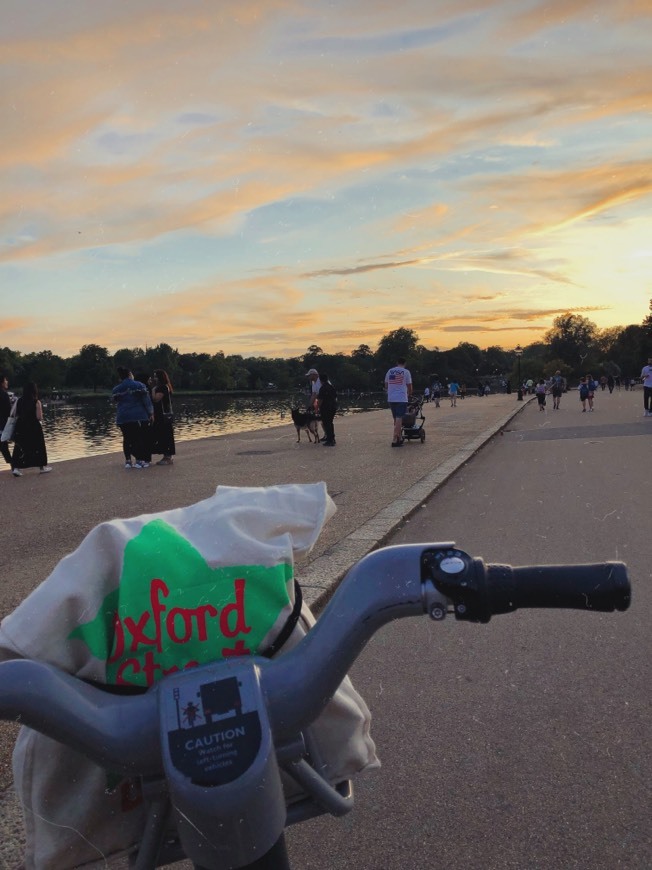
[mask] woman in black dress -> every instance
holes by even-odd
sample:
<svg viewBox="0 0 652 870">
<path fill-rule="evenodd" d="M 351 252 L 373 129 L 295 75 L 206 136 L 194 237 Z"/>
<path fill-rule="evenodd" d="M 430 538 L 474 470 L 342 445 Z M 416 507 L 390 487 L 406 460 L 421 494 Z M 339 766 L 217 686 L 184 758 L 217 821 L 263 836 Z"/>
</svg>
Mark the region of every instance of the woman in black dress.
<svg viewBox="0 0 652 870">
<path fill-rule="evenodd" d="M 17 400 L 15 412 L 17 420 L 14 435 L 14 446 L 11 463 L 12 473 L 16 478 L 22 476 L 22 469 L 33 467 L 38 467 L 41 473 L 49 473 L 52 469 L 47 464 L 47 453 L 41 423 L 43 416 L 42 406 L 38 396 L 37 384 L 30 382 L 24 386 L 22 397 Z"/>
<path fill-rule="evenodd" d="M 152 453 L 163 454 L 163 458 L 156 465 L 172 465 L 175 452 L 175 446 L 171 397 L 173 390 L 168 374 L 163 370 L 159 369 L 154 372 L 151 392 L 154 409 L 153 442 Z"/>
</svg>

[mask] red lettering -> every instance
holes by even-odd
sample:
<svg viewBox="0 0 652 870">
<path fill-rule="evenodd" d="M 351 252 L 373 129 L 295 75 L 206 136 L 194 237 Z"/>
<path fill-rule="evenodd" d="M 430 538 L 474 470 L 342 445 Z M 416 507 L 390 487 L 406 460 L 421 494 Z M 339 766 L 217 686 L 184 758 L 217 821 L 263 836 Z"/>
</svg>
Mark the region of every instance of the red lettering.
<svg viewBox="0 0 652 870">
<path fill-rule="evenodd" d="M 156 674 L 157 671 L 161 671 L 161 666 L 156 663 L 153 652 L 148 650 L 145 655 L 142 670 L 145 676 L 146 682 L 148 686 L 152 686 L 159 675 Z"/>
<path fill-rule="evenodd" d="M 250 655 L 252 651 L 248 648 L 245 648 L 243 640 L 238 640 L 232 648 L 222 648 L 221 653 L 224 658 Z"/>
<path fill-rule="evenodd" d="M 193 611 L 180 608 L 173 608 L 167 615 L 165 624 L 169 638 L 175 643 L 186 643 L 192 638 L 192 621 Z M 181 617 L 183 625 L 183 636 L 176 635 L 175 622 L 176 617 Z"/>
<path fill-rule="evenodd" d="M 129 650 L 132 652 L 136 651 L 139 645 L 156 645 L 156 638 L 152 639 L 147 636 L 144 632 L 144 628 L 149 621 L 151 616 L 149 612 L 144 612 L 137 622 L 130 617 L 125 617 L 124 624 L 132 637 L 132 641 Z"/>
<path fill-rule="evenodd" d="M 162 580 L 157 578 L 152 580 L 150 587 L 150 599 L 154 621 L 156 628 L 156 648 L 160 653 L 162 650 L 162 639 L 161 620 L 160 615 L 165 611 L 166 607 L 165 603 L 160 603 L 157 594 L 160 590 L 162 597 L 167 597 L 169 593 L 169 589 Z"/>
<path fill-rule="evenodd" d="M 113 634 L 112 651 L 107 663 L 117 664 L 116 685 L 137 685 L 143 678 L 149 687 L 162 675 L 179 671 L 179 665 L 164 670 L 156 660 L 156 653 L 162 653 L 168 640 L 175 644 L 186 644 L 192 641 L 194 632 L 196 642 L 206 642 L 209 638 L 210 630 L 209 618 L 219 618 L 219 631 L 224 638 L 230 640 L 251 632 L 251 626 L 247 625 L 245 610 L 245 579 L 239 578 L 234 581 L 234 592 L 235 600 L 227 604 L 220 610 L 210 603 L 193 608 L 174 607 L 167 612 L 166 601 L 170 590 L 160 578 L 153 578 L 150 583 L 149 600 L 151 611 L 146 611 L 137 617 L 125 616 L 122 620 L 116 611 L 113 617 Z M 233 641 L 233 645 L 222 649 L 222 657 L 251 655 L 242 638 Z M 125 658 L 126 654 L 137 652 L 142 647 L 150 647 L 142 657 L 142 661 L 137 658 Z M 197 666 L 198 662 L 192 661 L 180 667 L 188 668 Z M 153 624 L 153 636 L 147 632 L 152 629 L 150 620 Z"/>
<path fill-rule="evenodd" d="M 244 607 L 244 603 L 245 579 L 236 579 L 234 583 L 236 601 L 223 607 L 220 616 L 220 628 L 224 637 L 233 638 L 240 634 L 248 634 L 252 628 L 246 625 Z M 229 626 L 229 617 L 231 613 L 235 613 L 236 617 L 235 625 L 233 629 Z"/>
<path fill-rule="evenodd" d="M 214 617 L 218 616 L 218 611 L 213 605 L 202 605 L 197 608 L 195 612 L 197 623 L 198 639 L 201 641 L 205 641 L 208 637 L 206 619 L 207 615 Z"/>
<path fill-rule="evenodd" d="M 125 659 L 120 665 L 117 671 L 116 678 L 116 685 L 136 685 L 137 683 L 125 678 L 125 673 L 128 669 L 132 669 L 134 674 L 140 673 L 140 664 L 137 659 Z"/>
</svg>

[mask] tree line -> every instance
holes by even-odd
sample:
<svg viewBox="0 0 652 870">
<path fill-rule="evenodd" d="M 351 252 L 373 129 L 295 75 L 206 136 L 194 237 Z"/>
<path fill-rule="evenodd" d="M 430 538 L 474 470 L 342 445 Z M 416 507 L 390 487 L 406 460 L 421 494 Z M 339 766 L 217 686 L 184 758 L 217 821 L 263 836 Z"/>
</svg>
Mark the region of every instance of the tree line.
<svg viewBox="0 0 652 870">
<path fill-rule="evenodd" d="M 363 343 L 350 353 L 329 354 L 317 345 L 311 345 L 304 354 L 290 359 L 202 353 L 182 353 L 165 343 L 149 348 L 123 348 L 113 354 L 98 344 L 86 344 L 71 358 L 63 358 L 48 350 L 24 354 L 5 347 L 0 350 L 0 370 L 5 372 L 14 386 L 34 381 L 43 393 L 83 390 L 106 391 L 117 382 L 116 368 L 121 366 L 131 369 L 137 378 L 146 379 L 157 368 L 166 369 L 177 391 L 259 391 L 269 389 L 288 391 L 303 389 L 307 369 L 325 370 L 338 388 L 366 392 L 382 391 L 385 372 L 401 357 L 405 358 L 418 391 L 437 377 L 443 383 L 453 379 L 472 388 L 479 382 L 510 381 L 515 388 L 519 371 L 522 380 L 549 376 L 558 370 L 570 381 L 584 374 L 636 377 L 648 356 L 652 354 L 652 299 L 649 314 L 640 325 L 599 329 L 590 319 L 569 312 L 557 317 L 542 341 L 525 346 L 520 354 L 494 345 L 484 349 L 465 341 L 448 350 L 424 347 L 413 328 L 400 327 L 382 336 L 375 351 Z"/>
</svg>

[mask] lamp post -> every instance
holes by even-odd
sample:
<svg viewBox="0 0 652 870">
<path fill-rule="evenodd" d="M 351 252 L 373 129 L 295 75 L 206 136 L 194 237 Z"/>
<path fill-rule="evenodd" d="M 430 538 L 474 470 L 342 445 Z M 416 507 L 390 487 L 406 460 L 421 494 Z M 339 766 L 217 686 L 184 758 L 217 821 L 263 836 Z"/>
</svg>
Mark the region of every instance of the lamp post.
<svg viewBox="0 0 652 870">
<path fill-rule="evenodd" d="M 517 401 L 523 401 L 523 394 L 521 372 L 521 357 L 523 353 L 523 350 L 520 345 L 517 345 L 514 351 L 517 358 L 518 366 L 518 380 Z"/>
</svg>

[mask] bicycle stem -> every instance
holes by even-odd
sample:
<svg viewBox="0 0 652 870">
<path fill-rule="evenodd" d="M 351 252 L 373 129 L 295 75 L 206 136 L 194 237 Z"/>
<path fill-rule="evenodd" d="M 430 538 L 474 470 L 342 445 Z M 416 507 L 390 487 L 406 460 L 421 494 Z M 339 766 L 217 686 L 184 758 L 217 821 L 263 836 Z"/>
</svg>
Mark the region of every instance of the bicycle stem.
<svg viewBox="0 0 652 870">
<path fill-rule="evenodd" d="M 424 615 L 425 611 L 420 563 L 423 544 L 389 547 L 368 554 L 350 570 L 316 623 L 298 646 L 270 662 L 260 659 L 262 687 L 268 701 L 268 710 L 276 740 L 290 739 L 314 721 L 332 697 L 366 643 L 381 626 L 401 617 Z M 298 685 L 304 686 L 300 694 L 293 689 Z M 350 619 L 355 612 L 356 620 Z"/>
</svg>

